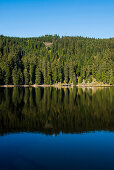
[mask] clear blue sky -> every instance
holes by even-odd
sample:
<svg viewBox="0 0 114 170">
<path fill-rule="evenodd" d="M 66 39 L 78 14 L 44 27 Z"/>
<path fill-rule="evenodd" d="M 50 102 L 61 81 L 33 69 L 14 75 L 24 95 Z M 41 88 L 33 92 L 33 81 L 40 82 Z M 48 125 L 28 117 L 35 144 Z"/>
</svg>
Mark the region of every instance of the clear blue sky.
<svg viewBox="0 0 114 170">
<path fill-rule="evenodd" d="M 101 38 L 105 38 L 114 37 L 114 0 L 0 0 L 0 33 L 7 36 L 30 37 L 35 37 L 47 34 L 57 34 L 61 36 L 63 35 L 76 36 L 83 36 Z"/>
</svg>

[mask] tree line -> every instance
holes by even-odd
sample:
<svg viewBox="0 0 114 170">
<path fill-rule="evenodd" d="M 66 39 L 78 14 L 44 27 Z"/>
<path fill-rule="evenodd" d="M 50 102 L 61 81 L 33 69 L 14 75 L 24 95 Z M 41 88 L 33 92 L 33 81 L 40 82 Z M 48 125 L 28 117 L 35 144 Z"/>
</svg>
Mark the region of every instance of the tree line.
<svg viewBox="0 0 114 170">
<path fill-rule="evenodd" d="M 108 39 L 99 39 L 79 37 L 70 37 L 66 36 L 64 37 L 60 37 L 57 35 L 51 36 L 53 35 L 48 35 L 40 37 L 28 38 L 24 38 L 8 37 L 1 35 L 0 38 L 0 84 L 12 84 L 16 85 L 27 84 L 25 85 L 32 84 L 44 84 L 67 83 L 71 83 L 76 84 L 81 83 L 85 80 L 85 83 L 91 83 L 95 78 L 96 81 L 110 84 L 114 84 L 114 38 Z"/>
</svg>

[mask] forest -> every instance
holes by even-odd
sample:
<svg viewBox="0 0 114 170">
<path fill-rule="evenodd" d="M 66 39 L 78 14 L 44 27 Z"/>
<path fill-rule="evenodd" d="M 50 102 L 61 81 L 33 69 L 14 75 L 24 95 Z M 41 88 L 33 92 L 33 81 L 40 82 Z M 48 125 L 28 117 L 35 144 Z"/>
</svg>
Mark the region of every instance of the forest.
<svg viewBox="0 0 114 170">
<path fill-rule="evenodd" d="M 78 84 L 83 82 L 87 83 L 91 83 L 94 79 L 98 82 L 104 82 L 102 83 L 107 84 L 114 85 L 114 38 L 106 39 L 100 39 L 79 37 L 75 37 L 65 36 L 61 37 L 57 35 L 51 36 L 53 35 L 47 35 L 40 37 L 26 38 L 8 37 L 1 35 L 0 38 L 0 85 L 30 85 L 34 84 L 38 85 L 43 84 L 54 84 L 58 83 L 71 84 Z"/>
</svg>

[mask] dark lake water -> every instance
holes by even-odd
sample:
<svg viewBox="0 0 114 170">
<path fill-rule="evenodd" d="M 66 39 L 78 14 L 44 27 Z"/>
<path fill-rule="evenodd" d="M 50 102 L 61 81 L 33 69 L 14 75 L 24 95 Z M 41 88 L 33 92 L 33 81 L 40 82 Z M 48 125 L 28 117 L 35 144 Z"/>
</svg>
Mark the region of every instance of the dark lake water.
<svg viewBox="0 0 114 170">
<path fill-rule="evenodd" d="M 103 170 L 114 170 L 114 87 L 104 88 L 64 88 L 58 89 L 50 87 L 46 88 L 16 88 L 0 88 L 0 170 Z"/>
</svg>

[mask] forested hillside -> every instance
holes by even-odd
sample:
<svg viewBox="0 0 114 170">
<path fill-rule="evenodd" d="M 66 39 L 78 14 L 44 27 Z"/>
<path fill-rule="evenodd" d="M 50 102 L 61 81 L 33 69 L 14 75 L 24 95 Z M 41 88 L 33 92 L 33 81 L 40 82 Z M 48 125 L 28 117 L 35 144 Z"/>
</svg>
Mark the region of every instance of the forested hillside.
<svg viewBox="0 0 114 170">
<path fill-rule="evenodd" d="M 16 85 L 21 84 L 54 84 L 59 82 L 64 83 L 70 83 L 77 84 L 83 82 L 84 79 L 86 84 L 92 82 L 95 78 L 96 81 L 110 84 L 114 84 L 114 38 L 110 39 L 100 39 L 77 37 L 64 37 L 60 38 L 58 35 L 53 36 L 49 35 L 37 38 L 22 38 L 6 37 L 1 35 L 0 38 L 0 84 L 12 84 Z"/>
</svg>

